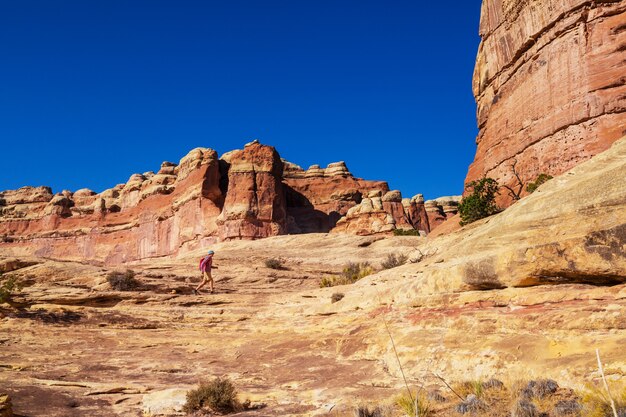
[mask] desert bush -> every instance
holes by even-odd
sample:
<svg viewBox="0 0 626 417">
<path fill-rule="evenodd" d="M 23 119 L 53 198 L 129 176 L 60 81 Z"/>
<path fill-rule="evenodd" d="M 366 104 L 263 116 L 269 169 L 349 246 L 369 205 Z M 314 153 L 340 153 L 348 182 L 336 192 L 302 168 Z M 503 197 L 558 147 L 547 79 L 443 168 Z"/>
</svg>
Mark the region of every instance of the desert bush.
<svg viewBox="0 0 626 417">
<path fill-rule="evenodd" d="M 539 411 L 538 411 L 536 406 L 532 402 L 522 399 L 516 402 L 515 402 L 511 411 L 511 417 L 539 417 L 540 415 Z"/>
<path fill-rule="evenodd" d="M 139 286 L 139 282 L 135 278 L 135 272 L 129 269 L 125 272 L 120 272 L 116 271 L 112 272 L 107 275 L 107 280 L 113 289 L 119 291 L 131 291 L 137 289 Z"/>
<path fill-rule="evenodd" d="M 529 183 L 526 188 L 526 192 L 532 193 L 541 185 L 553 178 L 553 177 L 547 174 L 543 173 L 536 178 L 534 182 Z"/>
<path fill-rule="evenodd" d="M 368 262 L 358 263 L 350 262 L 344 266 L 342 272 L 339 276 L 323 277 L 320 283 L 320 287 L 328 287 L 351 284 L 375 272 Z"/>
<path fill-rule="evenodd" d="M 0 286 L 0 304 L 10 301 L 12 295 L 16 292 L 22 289 L 22 285 L 16 278 L 12 276 L 2 280 L 2 279 L 0 274 L 0 281 L 1 279 Z"/>
<path fill-rule="evenodd" d="M 280 270 L 284 269 L 283 262 L 282 260 L 275 258 L 270 258 L 265 260 L 265 265 L 266 267 L 271 269 Z"/>
<path fill-rule="evenodd" d="M 212 411 L 220 413 L 230 413 L 240 411 L 242 407 L 237 398 L 237 393 L 235 388 L 231 381 L 227 378 L 220 378 L 218 377 L 210 381 L 201 382 L 197 388 L 187 392 L 186 402 L 182 410 L 188 414 L 208 408 Z"/>
<path fill-rule="evenodd" d="M 384 417 L 388 414 L 380 407 L 376 406 L 372 408 L 366 405 L 360 405 L 355 408 L 354 413 L 354 417 Z"/>
<path fill-rule="evenodd" d="M 334 303 L 339 301 L 343 299 L 344 298 L 344 294 L 342 293 L 333 293 L 331 297 L 331 302 Z"/>
<path fill-rule="evenodd" d="M 532 380 L 528 382 L 526 386 L 522 391 L 522 396 L 529 399 L 538 398 L 544 398 L 555 393 L 558 389 L 558 385 L 556 381 L 549 379 L 541 379 L 537 380 Z"/>
<path fill-rule="evenodd" d="M 576 400 L 570 399 L 572 400 L 561 400 L 557 402 L 554 406 L 554 414 L 557 416 L 568 416 L 575 415 L 575 416 L 579 415 L 582 408 L 581 404 Z"/>
<path fill-rule="evenodd" d="M 433 410 L 429 401 L 424 395 L 421 395 L 416 392 L 412 394 L 412 398 L 408 393 L 404 393 L 397 397 L 395 401 L 396 405 L 401 409 L 402 413 L 408 417 L 429 417 L 433 415 Z"/>
<path fill-rule="evenodd" d="M 458 413 L 463 414 L 471 413 L 475 413 L 486 408 L 486 404 L 482 401 L 474 394 L 470 394 L 464 401 L 458 404 L 455 408 Z"/>
<path fill-rule="evenodd" d="M 381 264 L 382 269 L 391 269 L 402 265 L 407 262 L 408 256 L 405 254 L 400 254 L 396 255 L 395 253 L 390 253 L 392 254 L 388 254 L 386 258 Z"/>
<path fill-rule="evenodd" d="M 495 214 L 500 211 L 496 204 L 495 200 L 499 186 L 496 180 L 486 177 L 479 180 L 470 182 L 465 189 L 472 189 L 472 193 L 462 199 L 459 205 L 459 212 L 461 219 L 460 225 L 466 225 L 481 219 Z"/>
<path fill-rule="evenodd" d="M 396 236 L 420 236 L 419 230 L 413 229 L 394 229 L 393 233 L 395 237 Z"/>
</svg>

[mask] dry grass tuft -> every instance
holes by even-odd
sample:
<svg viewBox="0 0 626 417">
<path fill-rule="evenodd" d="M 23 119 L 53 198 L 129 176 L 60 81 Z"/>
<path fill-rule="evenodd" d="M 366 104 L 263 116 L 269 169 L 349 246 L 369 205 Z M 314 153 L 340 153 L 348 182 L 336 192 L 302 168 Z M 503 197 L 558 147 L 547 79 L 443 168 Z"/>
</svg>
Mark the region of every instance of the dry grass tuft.
<svg viewBox="0 0 626 417">
<path fill-rule="evenodd" d="M 425 395 L 414 392 L 412 398 L 406 392 L 396 398 L 395 402 L 402 412 L 404 416 L 411 417 L 430 417 L 434 415 L 433 407 Z"/>
<path fill-rule="evenodd" d="M 588 385 L 580 394 L 581 398 L 582 414 L 586 417 L 613 417 L 613 412 L 611 408 L 610 399 L 603 388 L 593 385 Z M 626 381 L 616 382 L 609 381 L 608 383 L 611 394 L 615 403 L 615 406 L 619 417 L 626 417 Z"/>
<path fill-rule="evenodd" d="M 320 287 L 331 287 L 339 285 L 343 285 L 352 284 L 361 279 L 375 272 L 368 262 L 358 263 L 354 263 L 350 262 L 344 266 L 341 275 L 337 276 L 325 277 L 320 281 Z"/>
</svg>

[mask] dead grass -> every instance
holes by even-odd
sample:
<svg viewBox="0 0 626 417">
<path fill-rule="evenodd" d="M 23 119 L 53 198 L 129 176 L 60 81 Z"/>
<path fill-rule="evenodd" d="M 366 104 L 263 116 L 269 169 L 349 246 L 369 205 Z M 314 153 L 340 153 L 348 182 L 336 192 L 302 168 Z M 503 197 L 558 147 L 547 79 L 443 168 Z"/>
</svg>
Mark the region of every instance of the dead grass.
<svg viewBox="0 0 626 417">
<path fill-rule="evenodd" d="M 358 263 L 350 262 L 344 266 L 342 272 L 339 276 L 323 277 L 319 284 L 321 288 L 352 284 L 365 277 L 375 272 L 368 262 Z"/>
<path fill-rule="evenodd" d="M 610 403 L 610 399 L 602 386 L 589 384 L 585 388 L 580 394 L 583 416 L 588 417 L 613 417 L 613 412 Z M 613 381 L 608 381 L 608 385 L 616 407 L 618 415 L 620 417 L 626 416 L 626 381 L 617 382 Z"/>
</svg>

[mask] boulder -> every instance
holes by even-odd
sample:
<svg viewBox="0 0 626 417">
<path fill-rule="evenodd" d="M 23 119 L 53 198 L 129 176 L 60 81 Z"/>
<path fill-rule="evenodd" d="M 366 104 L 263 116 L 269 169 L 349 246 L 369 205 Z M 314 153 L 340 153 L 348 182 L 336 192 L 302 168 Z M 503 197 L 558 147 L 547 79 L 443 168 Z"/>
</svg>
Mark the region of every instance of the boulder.
<svg viewBox="0 0 626 417">
<path fill-rule="evenodd" d="M 143 395 L 141 410 L 144 416 L 163 416 L 180 415 L 186 402 L 186 395 L 188 390 L 180 388 L 172 388 L 164 390 L 158 391 Z"/>
</svg>

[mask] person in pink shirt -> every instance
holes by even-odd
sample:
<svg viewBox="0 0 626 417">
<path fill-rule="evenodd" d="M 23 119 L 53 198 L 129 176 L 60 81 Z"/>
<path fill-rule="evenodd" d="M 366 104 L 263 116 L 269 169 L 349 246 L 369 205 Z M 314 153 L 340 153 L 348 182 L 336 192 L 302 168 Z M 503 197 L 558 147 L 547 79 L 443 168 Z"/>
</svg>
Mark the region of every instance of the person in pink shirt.
<svg viewBox="0 0 626 417">
<path fill-rule="evenodd" d="M 212 261 L 214 254 L 214 250 L 209 250 L 207 254 L 200 262 L 199 268 L 202 276 L 202 280 L 200 284 L 193 290 L 194 294 L 198 295 L 200 289 L 208 283 L 210 284 L 210 293 L 214 293 L 214 282 L 211 273 L 211 269 L 217 269 L 217 267 L 212 266 Z"/>
</svg>

